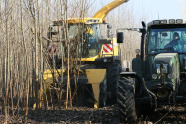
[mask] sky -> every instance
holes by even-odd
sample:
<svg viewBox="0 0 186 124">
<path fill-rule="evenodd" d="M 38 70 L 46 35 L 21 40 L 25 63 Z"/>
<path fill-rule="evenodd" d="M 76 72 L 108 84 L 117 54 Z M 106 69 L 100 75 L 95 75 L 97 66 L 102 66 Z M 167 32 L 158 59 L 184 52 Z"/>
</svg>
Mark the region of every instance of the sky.
<svg viewBox="0 0 186 124">
<path fill-rule="evenodd" d="M 148 15 L 148 21 L 160 19 L 184 19 L 184 11 L 186 16 L 186 0 L 129 0 L 129 2 L 122 5 L 119 7 L 126 7 L 124 6 L 130 7 L 130 6 L 134 8 L 134 12 L 139 13 L 141 16 L 144 13 Z M 114 0 L 93 0 L 98 2 L 96 3 L 98 4 L 96 8 L 98 9 L 102 7 L 99 5 L 107 4 L 113 1 Z M 103 4 L 100 4 L 101 3 Z M 186 17 L 185 18 L 186 20 Z"/>
<path fill-rule="evenodd" d="M 152 19 L 159 19 L 157 18 L 162 19 L 184 19 L 184 15 L 183 8 L 184 7 L 186 8 L 186 6 L 185 7 L 184 4 L 186 5 L 186 1 L 186 0 L 130 0 L 131 3 L 135 5 L 134 6 L 142 5 L 144 9 L 146 9 L 149 13 L 150 14 L 152 15 Z M 180 1 L 184 1 L 182 3 L 182 5 Z"/>
</svg>

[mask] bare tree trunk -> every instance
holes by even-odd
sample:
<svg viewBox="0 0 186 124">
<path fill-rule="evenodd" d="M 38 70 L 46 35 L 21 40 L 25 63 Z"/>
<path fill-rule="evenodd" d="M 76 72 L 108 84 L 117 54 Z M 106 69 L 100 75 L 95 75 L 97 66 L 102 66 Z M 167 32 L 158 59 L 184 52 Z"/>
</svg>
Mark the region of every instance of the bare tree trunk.
<svg viewBox="0 0 186 124">
<path fill-rule="evenodd" d="M 8 2 L 10 1 L 6 0 L 8 1 L 5 1 L 5 14 L 6 18 L 5 23 L 6 28 L 5 26 L 6 34 L 7 49 L 7 54 L 5 60 L 6 65 L 5 66 L 6 69 L 4 70 L 6 70 L 5 77 L 6 80 L 5 81 L 6 90 L 5 95 L 4 104 L 5 108 L 4 106 L 5 110 L 5 123 L 7 123 L 7 101 L 8 97 L 9 85 L 9 78 L 10 80 L 9 75 L 9 71 L 10 73 L 9 68 L 9 55 L 10 47 L 9 40 L 8 27 L 9 19 L 9 15 L 7 11 L 9 10 L 9 8 L 8 4 L 9 6 Z"/>
</svg>

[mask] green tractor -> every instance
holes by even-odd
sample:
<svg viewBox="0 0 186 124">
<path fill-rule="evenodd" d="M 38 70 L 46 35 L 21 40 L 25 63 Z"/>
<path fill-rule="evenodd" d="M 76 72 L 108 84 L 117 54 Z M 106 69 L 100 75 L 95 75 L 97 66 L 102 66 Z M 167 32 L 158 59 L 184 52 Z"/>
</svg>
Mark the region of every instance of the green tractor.
<svg viewBox="0 0 186 124">
<path fill-rule="evenodd" d="M 141 42 L 141 50 L 136 50 L 137 54 L 136 58 L 132 59 L 132 72 L 121 72 L 120 77 L 117 88 L 117 101 L 118 109 L 122 114 L 122 118 L 124 122 L 128 123 L 132 123 L 136 122 L 140 114 L 148 113 L 153 111 L 157 108 L 167 105 L 183 104 L 186 103 L 186 23 L 181 19 L 170 19 L 168 20 L 155 20 L 149 23 L 148 22 L 148 26 L 142 21 L 143 28 L 139 29 L 127 29 L 130 30 L 134 30 L 138 31 L 142 33 Z"/>
</svg>

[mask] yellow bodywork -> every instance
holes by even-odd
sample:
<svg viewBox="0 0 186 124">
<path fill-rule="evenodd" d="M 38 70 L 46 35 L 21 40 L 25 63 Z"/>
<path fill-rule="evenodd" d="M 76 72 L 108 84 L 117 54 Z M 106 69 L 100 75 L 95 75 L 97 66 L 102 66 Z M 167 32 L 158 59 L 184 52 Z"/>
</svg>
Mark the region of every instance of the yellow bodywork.
<svg viewBox="0 0 186 124">
<path fill-rule="evenodd" d="M 116 0 L 112 2 L 102 8 L 91 18 L 73 18 L 67 19 L 68 24 L 88 24 L 86 25 L 91 24 L 102 24 L 104 19 L 110 11 L 111 11 L 120 5 L 129 1 L 130 0 Z M 117 40 L 118 39 L 114 38 L 110 40 L 113 42 L 111 42 L 113 46 L 113 51 L 108 53 L 103 53 L 103 46 L 100 53 L 96 56 L 88 58 L 81 58 L 81 61 L 95 61 L 96 58 L 108 56 L 117 56 L 119 55 L 120 47 L 118 43 L 117 45 Z M 58 20 L 53 21 L 53 25 L 56 26 L 61 26 L 64 22 L 65 20 L 60 19 Z M 93 34 L 90 32 L 92 32 L 88 27 L 87 29 L 87 33 Z"/>
<path fill-rule="evenodd" d="M 97 18 L 70 18 L 68 19 L 67 20 L 68 24 L 99 24 L 103 23 L 103 19 Z M 58 20 L 54 20 L 53 23 L 54 26 L 59 26 L 63 25 L 63 24 L 65 20 L 59 19 Z"/>
<path fill-rule="evenodd" d="M 92 85 L 92 89 L 95 100 L 96 100 L 94 104 L 94 108 L 98 108 L 99 106 L 99 101 L 100 89 L 100 85 L 106 77 L 106 69 L 85 69 L 85 73 L 87 78 L 88 78 L 88 80 L 87 84 L 91 84 Z M 53 75 L 52 71 L 48 69 L 44 73 L 43 78 L 45 82 L 46 91 L 48 91 L 50 87 L 51 84 L 53 84 Z M 57 69 L 59 70 L 54 71 L 55 78 L 59 78 L 62 71 L 61 69 Z M 43 106 L 43 101 L 41 101 L 41 106 Z M 63 69 L 63 74 L 65 72 Z M 46 96 L 49 98 L 49 95 Z M 43 98 L 41 99 L 43 100 Z"/>
<path fill-rule="evenodd" d="M 89 58 L 82 58 L 78 60 L 81 61 L 96 61 L 94 60 L 100 57 L 104 57 L 115 56 L 119 56 L 120 46 L 121 45 L 117 43 L 117 39 L 115 38 L 111 39 L 112 41 L 111 40 L 112 46 L 112 50 L 113 48 L 112 52 L 104 53 L 103 50 L 103 45 L 101 51 L 100 52 L 97 56 Z"/>
<path fill-rule="evenodd" d="M 124 3 L 130 1 L 128 0 L 116 0 L 105 6 L 96 13 L 93 17 L 94 18 L 75 18 L 64 20 L 61 19 L 53 21 L 53 26 L 62 26 L 66 20 L 68 24 L 84 24 L 88 25 L 97 24 L 102 24 L 104 19 L 109 12 L 120 5 Z M 100 89 L 100 85 L 104 80 L 106 77 L 106 69 L 85 69 L 85 72 L 82 74 L 85 74 L 88 79 L 88 80 L 87 84 L 91 84 L 94 96 L 94 97 L 96 101 L 94 105 L 95 108 L 99 107 L 99 101 Z M 112 38 L 114 39 L 108 39 L 106 40 L 111 40 L 112 46 L 112 52 L 106 53 L 103 52 L 103 45 L 100 51 L 96 56 L 88 58 L 82 58 L 78 60 L 81 61 L 95 61 L 95 59 L 103 57 L 114 56 L 119 56 L 120 47 L 118 43 L 116 38 Z M 52 85 L 53 83 L 53 75 L 51 70 L 45 70 L 43 77 L 44 80 L 46 85 L 46 89 L 49 89 L 51 83 Z M 54 72 L 54 74 L 56 79 L 59 78 L 59 77 L 63 70 L 59 69 L 58 70 Z M 93 33 L 91 29 L 88 28 L 88 26 L 86 27 L 87 31 L 86 33 L 90 33 L 91 34 Z M 64 69 L 63 72 L 64 73 L 65 73 Z"/>
<path fill-rule="evenodd" d="M 130 1 L 128 0 L 116 0 L 112 2 L 107 5 L 98 11 L 93 17 L 93 18 L 97 18 L 104 19 L 110 11 L 114 9 L 120 5 L 124 3 Z"/>
<path fill-rule="evenodd" d="M 110 56 L 119 56 L 120 46 L 121 45 L 117 43 L 117 40 L 118 39 L 114 38 L 110 40 L 113 40 L 111 41 L 112 45 L 112 50 L 113 48 L 112 52 L 104 53 L 103 50 L 103 45 L 102 47 L 102 51 L 101 49 L 102 55 L 101 57 Z"/>
<path fill-rule="evenodd" d="M 130 0 L 116 0 L 112 2 L 102 8 L 91 18 L 75 18 L 69 19 L 66 21 L 70 24 L 78 24 L 82 23 L 84 24 L 88 24 L 93 23 L 91 24 L 97 23 L 101 24 L 106 16 L 107 16 L 108 13 L 120 5 L 129 1 Z M 64 21 L 65 20 L 55 20 L 54 22 L 53 20 L 53 25 L 56 26 L 62 25 Z M 90 21 L 89 23 L 89 20 L 96 20 L 94 21 Z"/>
<path fill-rule="evenodd" d="M 53 83 L 53 70 L 48 69 L 44 71 L 43 77 L 45 84 L 45 88 L 47 95 L 46 93 L 47 97 L 47 100 L 50 100 L 51 99 L 49 93 L 51 83 L 52 85 Z M 54 76 L 57 80 L 59 78 L 62 73 L 62 70 L 60 69 L 58 69 L 54 71 L 54 75 L 56 76 Z M 42 91 L 41 101 L 39 105 L 40 107 L 44 107 L 44 92 L 42 89 L 41 93 Z M 36 108 L 36 102 L 33 106 L 33 108 Z M 65 73 L 65 70 L 63 70 L 63 73 Z"/>
<path fill-rule="evenodd" d="M 45 70 L 45 71 L 43 75 L 43 78 L 46 83 L 45 82 L 46 89 L 50 87 L 48 86 L 53 83 L 53 72 L 49 69 Z M 62 70 L 60 69 L 54 71 L 55 78 L 57 78 L 62 74 Z M 66 70 L 63 70 L 63 74 L 65 71 Z"/>
<path fill-rule="evenodd" d="M 92 89 L 93 91 L 94 97 L 96 101 L 94 104 L 94 108 L 98 108 L 99 107 L 99 103 L 100 89 L 100 85 L 106 77 L 106 69 L 86 69 L 86 75 L 88 79 L 88 84 L 91 84 L 92 85 Z"/>
<path fill-rule="evenodd" d="M 86 74 L 86 75 L 88 79 L 88 83 L 90 84 L 94 84 L 101 83 L 104 79 L 106 75 L 106 69 L 87 69 L 85 70 Z"/>
</svg>

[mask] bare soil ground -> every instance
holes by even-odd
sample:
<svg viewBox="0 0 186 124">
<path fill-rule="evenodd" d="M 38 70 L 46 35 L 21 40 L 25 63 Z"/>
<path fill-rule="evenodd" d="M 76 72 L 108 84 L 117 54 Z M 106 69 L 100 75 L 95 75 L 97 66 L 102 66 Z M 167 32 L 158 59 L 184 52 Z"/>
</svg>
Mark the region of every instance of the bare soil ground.
<svg viewBox="0 0 186 124">
<path fill-rule="evenodd" d="M 118 123 L 122 123 L 121 118 L 120 120 L 121 115 L 119 115 L 116 109 L 116 106 L 112 105 L 114 106 L 109 106 L 102 108 L 97 109 L 85 107 L 75 107 L 67 109 L 63 108 L 60 110 L 57 109 L 53 110 L 35 110 L 29 109 L 29 113 L 27 118 L 25 118 L 25 112 L 23 111 L 19 111 L 19 117 L 16 116 L 18 115 L 17 111 L 14 111 L 14 116 L 11 110 L 10 112 L 9 110 L 8 123 L 29 123 L 36 124 L 61 123 L 84 123 L 82 124 L 99 123 L 109 124 Z M 173 124 L 171 123 L 178 124 L 186 124 L 186 105 L 182 106 L 177 105 L 177 106 L 162 108 L 164 109 L 159 109 L 149 115 L 144 115 L 140 117 L 138 123 L 161 124 L 161 123 L 166 124 Z M 2 111 L 2 108 L 0 108 L 0 123 L 4 123 L 4 115 Z"/>
</svg>

